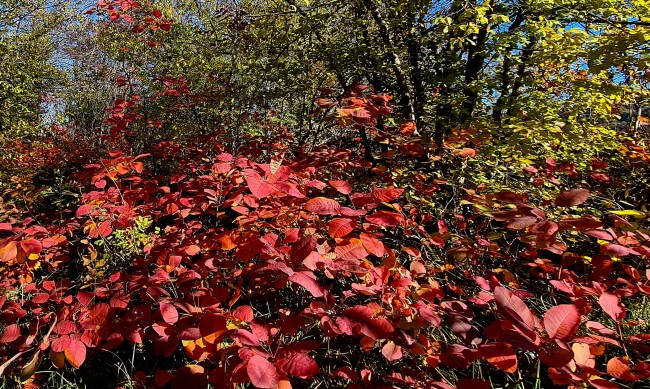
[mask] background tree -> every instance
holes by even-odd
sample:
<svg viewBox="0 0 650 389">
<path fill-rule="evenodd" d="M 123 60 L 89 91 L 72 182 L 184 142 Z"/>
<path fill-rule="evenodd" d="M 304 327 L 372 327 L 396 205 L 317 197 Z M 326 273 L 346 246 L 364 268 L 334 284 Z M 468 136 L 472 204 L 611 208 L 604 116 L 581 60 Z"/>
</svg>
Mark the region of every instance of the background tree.
<svg viewBox="0 0 650 389">
<path fill-rule="evenodd" d="M 35 0 L 33 1 L 4 1 L 0 7 L 0 62 L 1 66 L 0 81 L 0 135 L 5 136 L 14 136 L 18 134 L 36 133 L 41 130 L 41 116 L 48 113 L 44 109 L 48 100 L 52 99 L 59 86 L 64 71 L 55 65 L 53 55 L 56 51 L 54 31 L 56 25 L 62 21 L 61 12 L 62 4 Z"/>
</svg>

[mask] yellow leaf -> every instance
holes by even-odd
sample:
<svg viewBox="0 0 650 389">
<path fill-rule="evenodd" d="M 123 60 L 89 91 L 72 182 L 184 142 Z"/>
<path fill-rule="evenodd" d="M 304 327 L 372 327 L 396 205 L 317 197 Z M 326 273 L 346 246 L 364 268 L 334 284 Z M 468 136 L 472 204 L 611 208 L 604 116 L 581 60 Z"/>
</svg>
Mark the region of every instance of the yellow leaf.
<svg viewBox="0 0 650 389">
<path fill-rule="evenodd" d="M 641 219 L 646 217 L 646 214 L 642 212 L 634 210 L 620 210 L 618 211 L 612 211 L 612 213 L 621 216 L 632 216 L 632 217 Z"/>
</svg>

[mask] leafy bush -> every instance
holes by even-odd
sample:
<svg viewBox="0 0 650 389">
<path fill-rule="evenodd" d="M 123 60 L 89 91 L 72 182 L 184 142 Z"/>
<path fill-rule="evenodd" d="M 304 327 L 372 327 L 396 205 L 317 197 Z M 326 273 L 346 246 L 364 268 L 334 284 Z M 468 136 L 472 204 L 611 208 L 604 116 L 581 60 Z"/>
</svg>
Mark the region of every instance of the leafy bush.
<svg viewBox="0 0 650 389">
<path fill-rule="evenodd" d="M 197 386 L 249 383 L 261 388 L 323 382 L 333 385 L 378 385 L 439 388 L 475 384 L 514 385 L 586 384 L 610 388 L 614 380 L 637 381 L 650 376 L 643 356 L 647 350 L 646 320 L 625 306 L 643 306 L 650 290 L 644 269 L 649 253 L 642 211 L 613 211 L 601 219 L 584 213 L 592 200 L 588 189 L 570 189 L 535 207 L 526 196 L 507 191 L 485 194 L 467 190 L 458 212 L 435 219 L 419 209 L 426 198 L 397 187 L 377 185 L 391 175 L 362 178 L 365 162 L 348 151 L 325 147 L 309 151 L 292 147 L 293 157 L 258 163 L 248 157 L 262 150 L 286 150 L 286 142 L 252 142 L 232 155 L 212 137 L 205 137 L 175 153 L 176 145 L 165 143 L 152 150 L 153 157 L 177 167 L 167 176 L 158 176 L 144 164 L 150 156 L 128 157 L 119 152 L 88 167 L 77 177 L 85 186 L 80 207 L 63 212 L 65 218 L 42 225 L 28 219 L 2 223 L 2 348 L 11 353 L 2 370 L 33 380 L 34 372 L 50 364 L 59 369 L 78 368 L 76 377 L 87 377 L 97 363 L 140 349 L 131 360 L 133 372 L 121 378 L 136 385 L 181 387 L 191 381 Z M 363 182 L 370 190 L 358 193 L 350 182 Z M 97 271 L 91 281 L 83 276 L 93 266 Z M 89 262 L 88 252 L 105 263 Z"/>
</svg>

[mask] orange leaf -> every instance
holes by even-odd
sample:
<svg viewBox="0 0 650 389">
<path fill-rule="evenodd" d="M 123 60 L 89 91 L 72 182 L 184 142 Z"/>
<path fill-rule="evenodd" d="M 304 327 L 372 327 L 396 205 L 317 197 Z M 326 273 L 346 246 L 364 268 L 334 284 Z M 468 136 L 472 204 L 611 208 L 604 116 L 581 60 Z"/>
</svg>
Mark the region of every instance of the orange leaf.
<svg viewBox="0 0 650 389">
<path fill-rule="evenodd" d="M 68 361 L 74 368 L 78 368 L 84 363 L 86 356 L 86 347 L 84 343 L 79 340 L 73 339 L 70 343 L 68 347 L 64 352 L 65 356 Z"/>
<path fill-rule="evenodd" d="M 221 244 L 222 248 L 223 249 L 227 251 L 231 250 L 237 247 L 237 244 L 235 244 L 229 235 L 224 235 L 218 239 Z"/>
<path fill-rule="evenodd" d="M 17 244 L 15 241 L 11 241 L 1 249 L 0 250 L 0 261 L 5 262 L 6 262 L 10 261 L 16 258 L 17 254 Z"/>
<path fill-rule="evenodd" d="M 478 350 L 481 356 L 488 362 L 500 369 L 509 373 L 513 373 L 517 371 L 518 362 L 515 351 L 510 346 L 505 343 L 493 343 L 491 344 L 481 345 Z"/>
<path fill-rule="evenodd" d="M 200 251 L 200 247 L 196 245 L 191 245 L 187 247 L 186 246 L 185 251 L 186 253 L 191 256 L 198 254 Z"/>
<path fill-rule="evenodd" d="M 475 157 L 477 153 L 475 149 L 471 148 L 465 148 L 461 149 L 456 149 L 452 150 L 452 155 L 456 156 L 460 156 L 464 158 L 471 158 Z"/>
</svg>

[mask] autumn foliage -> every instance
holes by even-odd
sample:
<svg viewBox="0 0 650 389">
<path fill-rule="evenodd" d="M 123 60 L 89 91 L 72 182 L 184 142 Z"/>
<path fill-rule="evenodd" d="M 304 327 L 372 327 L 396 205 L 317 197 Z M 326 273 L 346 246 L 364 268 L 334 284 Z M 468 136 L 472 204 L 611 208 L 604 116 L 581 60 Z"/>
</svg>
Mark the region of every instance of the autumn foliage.
<svg viewBox="0 0 650 389">
<path fill-rule="evenodd" d="M 647 190 L 636 185 L 649 179 L 647 148 L 621 136 L 617 148 L 594 156 L 586 169 L 569 160 L 539 159 L 516 171 L 513 183 L 489 183 L 484 177 L 491 161 L 482 157 L 496 136 L 485 129 L 455 127 L 443 140 L 423 137 L 413 121 L 384 122 L 393 112 L 390 96 L 358 81 L 345 90 L 319 90 L 311 115 L 340 130 L 340 138 L 321 144 L 304 143 L 269 114 L 246 119 L 259 130 L 241 134 L 235 143 L 231 132 L 218 130 L 150 145 L 131 155 L 141 135 L 131 130 L 139 123 L 151 128 L 159 125 L 140 111 L 145 104 L 200 105 L 205 96 L 192 95 L 182 79 L 159 77 L 164 89 L 145 98 L 131 91 L 125 78 L 117 81 L 125 96 L 107 110 L 104 133 L 96 139 L 75 138 L 62 126 L 56 141 L 10 143 L 15 176 L 0 205 L 0 376 L 8 382 L 40 387 L 52 386 L 50 372 L 91 387 L 178 388 L 305 388 L 309 387 L 386 388 L 594 387 L 603 389 L 643 385 L 650 377 L 650 266 Z M 157 9 L 140 9 L 134 1 L 101 2 L 89 12 L 129 26 L 133 34 L 173 31 L 174 24 Z M 50 205 L 45 189 L 56 185 L 72 193 Z M 39 174 L 52 180 L 35 181 Z"/>
<path fill-rule="evenodd" d="M 575 212 L 594 195 L 587 189 L 567 189 L 542 205 L 532 204 L 525 195 L 505 191 L 485 195 L 467 189 L 463 202 L 471 208 L 450 218 L 433 219 L 417 201 L 408 201 L 387 174 L 360 191 L 362 176 L 339 173 L 368 169 L 367 162 L 349 151 L 331 148 L 283 150 L 285 158 L 267 163 L 255 162 L 274 145 L 257 138 L 234 153 L 220 145 L 218 133 L 184 146 L 169 142 L 151 148 L 151 154 L 131 157 L 116 151 L 76 175 L 85 188 L 78 204 L 61 215 L 40 215 L 38 220 L 15 213 L 0 224 L 2 273 L 2 374 L 19 374 L 27 380 L 45 362 L 59 369 L 89 369 L 105 354 L 139 348 L 142 361 L 129 379 L 137 385 L 183 387 L 187 381 L 223 387 L 249 382 L 260 388 L 299 386 L 302 380 L 321 380 L 349 387 L 451 387 L 439 368 L 451 368 L 460 379 L 456 385 L 488 385 L 488 381 L 464 378 L 473 364 L 480 364 L 493 382 L 505 382 L 508 374 L 534 374 L 538 364 L 544 382 L 607 388 L 650 377 L 650 367 L 646 362 L 649 334 L 635 331 L 642 319 L 630 319 L 626 302 L 646 298 L 650 290 L 645 263 L 650 255 L 647 234 L 634 223 L 613 213 L 601 218 Z M 117 252 L 116 231 L 127 231 L 139 219 L 151 220 L 155 229 L 135 253 Z M 173 169 L 161 174 L 148 164 L 153 159 Z M 143 362 L 153 358 L 160 361 L 153 367 Z"/>
</svg>

